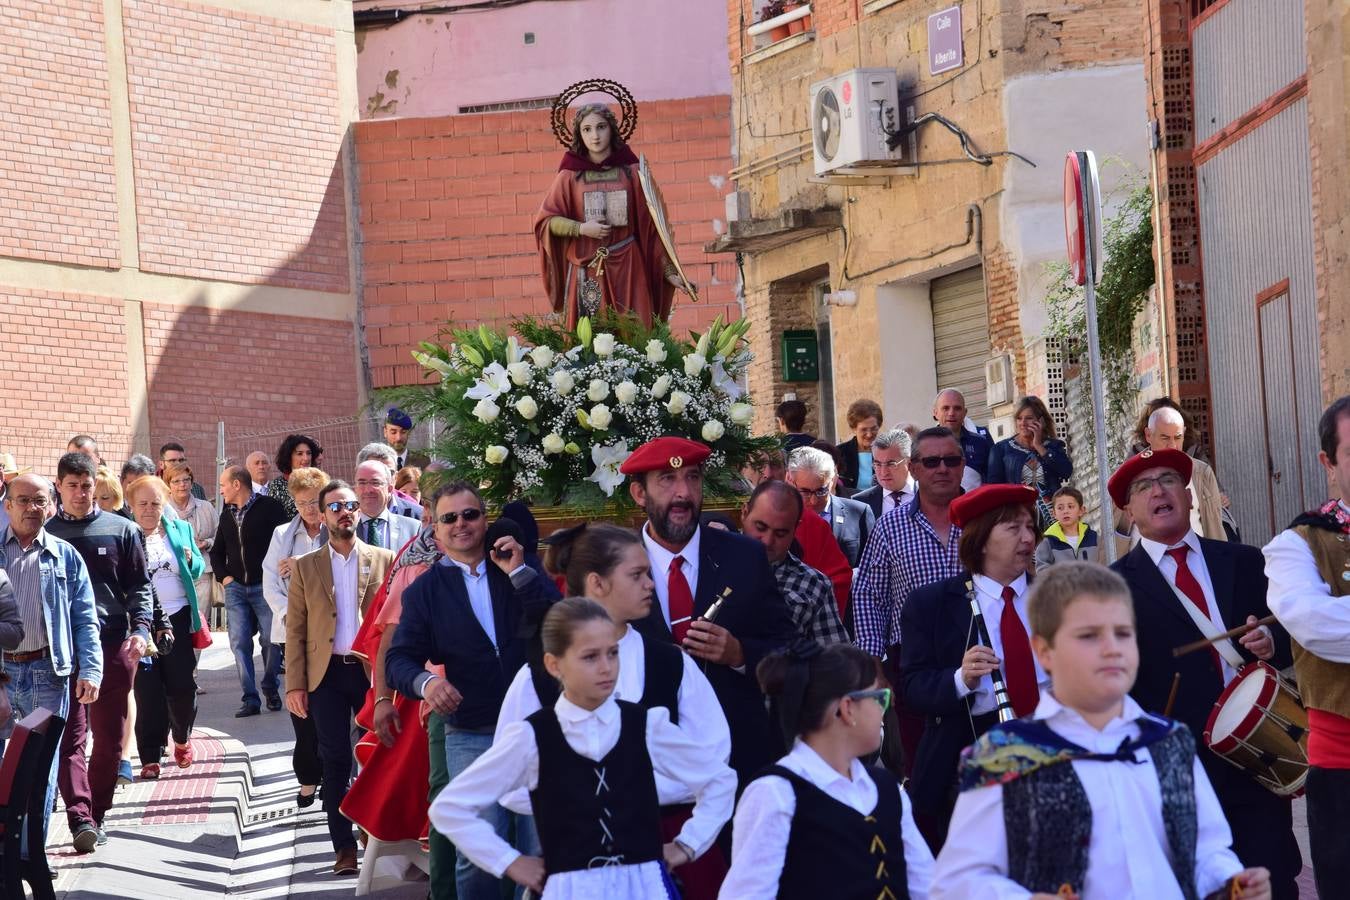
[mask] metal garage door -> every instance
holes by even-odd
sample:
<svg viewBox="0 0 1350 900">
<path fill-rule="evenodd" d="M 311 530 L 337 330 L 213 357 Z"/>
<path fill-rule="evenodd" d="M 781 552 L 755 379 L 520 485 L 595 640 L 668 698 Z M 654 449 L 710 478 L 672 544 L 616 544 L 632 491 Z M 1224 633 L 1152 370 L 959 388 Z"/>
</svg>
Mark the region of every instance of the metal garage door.
<svg viewBox="0 0 1350 900">
<path fill-rule="evenodd" d="M 991 356 L 987 307 L 981 267 L 977 267 L 935 279 L 931 282 L 931 293 L 937 381 L 938 389 L 955 388 L 963 392 L 969 414 L 977 423 L 986 424 L 989 418 L 985 387 L 985 364 Z"/>
</svg>

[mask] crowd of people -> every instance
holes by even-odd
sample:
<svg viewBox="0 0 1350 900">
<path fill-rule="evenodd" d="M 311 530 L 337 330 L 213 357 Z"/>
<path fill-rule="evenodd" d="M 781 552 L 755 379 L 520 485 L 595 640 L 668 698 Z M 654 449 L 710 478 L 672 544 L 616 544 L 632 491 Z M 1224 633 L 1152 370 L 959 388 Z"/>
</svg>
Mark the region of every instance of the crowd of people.
<svg viewBox="0 0 1350 900">
<path fill-rule="evenodd" d="M 1191 454 L 1186 414 L 1164 397 L 1142 413 L 1131 454 L 1109 479 L 1114 534 L 1092 529 L 1066 446 L 1039 398 L 1017 404 L 1011 437 L 998 441 L 971 419 L 958 390 L 935 397 L 932 426 L 885 427 L 881 405 L 860 399 L 846 410 L 851 437 L 837 446 L 807 433 L 808 408 L 792 399 L 776 408 L 782 447 L 742 471 L 747 495 L 734 515 L 704 509 L 705 443 L 663 436 L 636 448 L 621 467 L 641 526 L 587 520 L 546 537 L 524 503 L 489 512 L 477 488 L 407 448 L 412 419 L 391 408 L 381 442 L 362 448 L 349 482 L 324 470 L 320 443 L 302 434 L 223 470 L 220 513 L 202 496 L 181 444 L 165 443 L 158 462 L 135 456 L 113 480 L 89 435 L 72 439 L 51 483 L 0 454 L 6 521 L 0 535 L 0 639 L 13 721 L 42 706 L 67 720 L 46 787 L 48 811 L 60 790 L 77 852 L 97 851 L 133 733 L 144 779 L 192 765 L 196 659 L 212 604 L 223 604 L 240 686 L 239 718 L 288 710 L 299 808 L 322 802 L 337 875 L 355 875 L 376 847 L 420 840 L 428 847 L 431 897 L 498 900 L 507 882 L 549 898 L 989 897 L 1294 898 L 1303 861 L 1294 833 L 1292 795 L 1306 789 L 1312 865 L 1322 897 L 1335 897 L 1350 868 L 1350 630 L 1350 508 L 1336 499 L 1300 518 L 1262 550 L 1242 543 L 1213 470 Z M 1284 692 L 1296 680 L 1307 722 L 1296 779 L 1261 754 L 1232 753 L 1210 714 L 1254 678 Z M 1350 496 L 1350 398 L 1340 398 L 1320 419 L 1321 458 L 1340 497 Z"/>
</svg>

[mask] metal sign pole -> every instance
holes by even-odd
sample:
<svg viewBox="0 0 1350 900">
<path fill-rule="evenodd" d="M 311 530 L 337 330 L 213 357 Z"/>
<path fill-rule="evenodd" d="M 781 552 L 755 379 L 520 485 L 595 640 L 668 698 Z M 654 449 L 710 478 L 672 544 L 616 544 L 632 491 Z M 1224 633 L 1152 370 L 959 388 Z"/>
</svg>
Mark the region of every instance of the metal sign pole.
<svg viewBox="0 0 1350 900">
<path fill-rule="evenodd" d="M 1101 226 L 1094 213 L 1098 208 L 1096 166 L 1089 153 L 1077 151 L 1081 175 L 1083 244 L 1084 254 L 1086 313 L 1095 438 L 1095 450 L 1099 488 L 1100 516 L 1099 545 L 1107 565 L 1115 560 L 1114 520 L 1111 502 L 1108 490 L 1109 468 L 1107 453 L 1104 386 L 1102 372 L 1095 291 L 1099 263 L 1097 257 L 1098 240 L 1097 229 Z"/>
</svg>

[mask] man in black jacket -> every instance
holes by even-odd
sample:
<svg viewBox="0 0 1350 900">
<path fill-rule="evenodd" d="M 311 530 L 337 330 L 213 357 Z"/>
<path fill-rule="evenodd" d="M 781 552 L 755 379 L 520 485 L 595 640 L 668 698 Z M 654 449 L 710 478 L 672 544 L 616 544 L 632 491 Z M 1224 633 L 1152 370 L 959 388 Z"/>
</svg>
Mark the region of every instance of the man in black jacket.
<svg viewBox="0 0 1350 900">
<path fill-rule="evenodd" d="M 261 707 L 253 660 L 253 635 L 258 634 L 264 665 L 261 687 L 269 710 L 278 711 L 283 707 L 279 692 L 279 675 L 283 649 L 270 643 L 272 612 L 263 595 L 262 566 L 275 528 L 290 521 L 280 501 L 253 491 L 250 473 L 243 466 L 226 467 L 218 484 L 225 507 L 210 554 L 213 573 L 224 589 L 228 631 L 241 684 L 243 704 L 236 713 L 236 717 L 258 715 Z"/>
<path fill-rule="evenodd" d="M 127 719 L 128 699 L 137 665 L 149 644 L 153 613 L 153 599 L 140 527 L 119 515 L 103 513 L 93 501 L 96 465 L 86 454 L 70 452 L 61 457 L 57 470 L 61 509 L 46 525 L 47 532 L 72 544 L 85 562 L 93 588 L 104 664 L 98 699 L 87 706 L 72 699 L 59 753 L 58 784 L 66 804 L 68 820 L 76 849 L 85 853 L 106 842 L 101 823 L 113 802 Z M 90 731 L 94 736 L 94 752 L 87 761 L 84 748 Z"/>
<path fill-rule="evenodd" d="M 435 713 L 446 717 L 444 745 L 451 780 L 491 747 L 500 707 L 512 677 L 526 661 L 526 638 L 522 636 L 522 620 L 538 620 L 553 591 L 524 560 L 524 548 L 510 535 L 495 540 L 490 558 L 485 543 L 487 525 L 482 498 L 471 484 L 460 481 L 442 485 L 430 499 L 437 542 L 446 555 L 409 585 L 403 595 L 403 607 L 394 639 L 386 654 L 386 674 L 390 688 L 426 700 Z M 499 897 L 499 882 L 460 854 L 455 867 L 459 898 Z M 513 815 L 496 803 L 481 814 L 505 840 Z M 432 883 L 440 881 L 450 861 L 433 856 Z M 444 667 L 444 676 L 430 674 L 424 667 L 428 661 Z"/>
</svg>

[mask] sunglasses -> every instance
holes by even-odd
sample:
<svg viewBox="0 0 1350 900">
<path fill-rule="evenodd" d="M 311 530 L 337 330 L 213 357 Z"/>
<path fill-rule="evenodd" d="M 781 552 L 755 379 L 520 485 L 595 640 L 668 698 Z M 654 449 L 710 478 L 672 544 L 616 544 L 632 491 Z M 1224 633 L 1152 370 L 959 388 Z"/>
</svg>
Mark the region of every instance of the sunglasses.
<svg viewBox="0 0 1350 900">
<path fill-rule="evenodd" d="M 948 455 L 946 456 L 933 456 L 923 457 L 917 460 L 922 464 L 925 469 L 931 470 L 936 469 L 941 465 L 947 468 L 955 468 L 959 466 L 964 462 L 964 458 L 960 455 Z"/>
<path fill-rule="evenodd" d="M 437 517 L 436 521 L 441 524 L 452 525 L 456 523 L 461 517 L 467 524 L 476 521 L 483 517 L 483 512 L 479 509 L 470 508 L 459 512 L 448 512 Z"/>
<path fill-rule="evenodd" d="M 893 694 L 892 689 L 888 688 L 865 690 L 850 692 L 844 695 L 847 698 L 852 700 L 875 699 L 881 706 L 883 714 L 890 709 Z"/>
<path fill-rule="evenodd" d="M 350 500 L 346 501 L 333 501 L 326 504 L 326 509 L 335 513 L 340 511 L 355 512 L 359 507 L 359 501 L 355 500 Z"/>
</svg>

